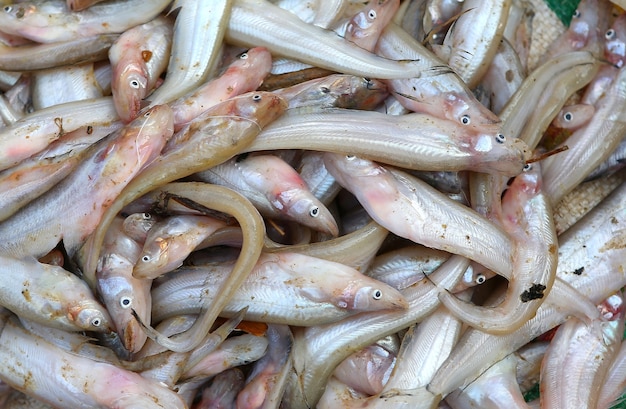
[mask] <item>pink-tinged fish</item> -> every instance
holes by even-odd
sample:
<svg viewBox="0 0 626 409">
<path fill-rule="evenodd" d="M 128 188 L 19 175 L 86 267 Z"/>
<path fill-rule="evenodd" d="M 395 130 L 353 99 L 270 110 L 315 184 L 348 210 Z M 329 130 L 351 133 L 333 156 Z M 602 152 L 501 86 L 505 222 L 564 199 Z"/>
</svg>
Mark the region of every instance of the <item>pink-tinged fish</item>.
<svg viewBox="0 0 626 409">
<path fill-rule="evenodd" d="M 10 126 L 0 129 L 0 169 L 6 169 L 43 150 L 56 140 L 60 138 L 65 134 L 80 128 L 90 126 L 95 127 L 104 125 L 108 126 L 117 119 L 111 98 L 106 97 L 93 100 L 80 101 L 59 105 L 31 113 L 21 118 Z"/>
<path fill-rule="evenodd" d="M 267 217 L 293 221 L 334 236 L 338 236 L 338 227 L 330 211 L 312 194 L 299 174 L 287 163 L 275 155 L 257 155 L 252 156 L 236 158 L 196 175 L 199 180 L 226 186 L 237 191 L 248 198 L 257 208 L 261 214 Z"/>
<path fill-rule="evenodd" d="M 182 128 L 193 119 L 215 105 L 237 95 L 256 90 L 270 72 L 272 60 L 270 52 L 265 47 L 255 47 L 239 55 L 220 76 L 205 83 L 188 94 L 173 101 L 169 104 L 174 113 L 175 130 L 177 131 Z"/>
<path fill-rule="evenodd" d="M 103 214 L 130 180 L 158 155 L 166 141 L 173 133 L 172 111 L 166 106 L 155 106 L 123 128 L 105 138 L 90 148 L 91 152 L 72 173 L 59 184 L 0 224 L 0 234 L 5 238 L 0 245 L 0 251 L 15 257 L 23 257 L 29 255 L 40 257 L 52 249 L 62 240 L 68 253 L 73 255 L 86 238 L 97 226 Z"/>
<path fill-rule="evenodd" d="M 75 353 L 66 351 L 42 338 L 26 331 L 10 319 L 3 327 L 0 337 L 0 378 L 6 383 L 55 407 L 78 408 L 162 408 L 173 409 L 186 407 L 178 395 L 161 384 L 144 378 L 138 374 L 109 363 L 94 360 Z"/>
<path fill-rule="evenodd" d="M 129 122 L 137 116 L 141 108 L 141 102 L 154 88 L 162 72 L 166 69 L 170 52 L 172 36 L 172 22 L 167 18 L 162 16 L 142 25 L 133 28 L 123 33 L 109 49 L 109 59 L 113 68 L 111 83 L 112 95 L 116 110 L 122 121 Z"/>
<path fill-rule="evenodd" d="M 344 38 L 356 44 L 363 49 L 373 52 L 379 37 L 383 30 L 391 20 L 400 6 L 400 0 L 376 0 L 366 5 L 347 22 Z"/>
<path fill-rule="evenodd" d="M 492 307 L 483 307 L 462 301 L 445 291 L 440 294 L 441 301 L 451 312 L 468 324 L 487 332 L 499 334 L 509 333 L 517 329 L 533 317 L 551 290 L 556 277 L 557 261 L 557 241 L 551 206 L 549 200 L 543 191 L 543 185 L 539 163 L 529 165 L 527 170 L 516 178 L 505 193 L 502 202 L 502 218 L 501 223 L 514 241 L 514 251 L 510 254 L 513 259 L 513 267 L 512 274 L 504 276 L 509 280 L 506 296 L 502 303 Z"/>
<path fill-rule="evenodd" d="M 271 402 L 273 392 L 277 390 L 284 390 L 285 384 L 285 376 L 281 377 L 280 374 L 286 367 L 291 366 L 290 360 L 292 350 L 293 336 L 290 328 L 286 325 L 269 325 L 266 333 L 269 343 L 266 354 L 260 360 L 256 361 L 248 378 L 246 385 L 238 395 L 237 400 L 237 408 L 242 409 L 251 409 L 275 407 L 279 405 L 281 400 L 280 395 L 278 401 Z"/>
<path fill-rule="evenodd" d="M 603 54 L 602 39 L 607 31 L 610 20 L 610 8 L 607 3 L 600 0 L 581 0 L 573 15 L 568 29 L 556 39 L 551 44 L 542 58 L 542 62 L 569 51 L 580 50 L 586 50 L 591 52 L 596 58 L 600 58 Z"/>
<path fill-rule="evenodd" d="M 499 117 L 485 107 L 479 102 L 459 76 L 452 71 L 447 65 L 419 42 L 399 27 L 392 23 L 387 26 L 380 37 L 376 47 L 376 52 L 383 57 L 397 60 L 404 59 L 420 61 L 425 71 L 431 71 L 433 76 L 412 77 L 408 76 L 402 79 L 394 79 L 387 81 L 390 90 L 404 107 L 415 112 L 425 112 L 438 117 L 449 119 L 465 126 L 476 128 L 479 132 L 500 132 L 501 126 Z"/>
<path fill-rule="evenodd" d="M 346 384 L 359 392 L 370 395 L 375 395 L 381 392 L 385 383 L 389 380 L 389 376 L 394 367 L 396 356 L 377 344 L 374 344 L 354 353 L 344 360 L 335 370 L 333 374 L 340 381 Z"/>
<path fill-rule="evenodd" d="M 140 0 L 133 0 L 129 1 L 115 0 L 93 6 L 86 10 L 79 12 L 75 12 L 70 10 L 65 0 L 49 0 L 41 2 L 22 2 L 5 6 L 0 11 L 0 26 L 3 32 L 21 36 L 40 43 L 51 43 L 70 40 L 76 37 L 94 36 L 99 34 L 120 33 L 130 28 L 153 19 L 167 7 L 171 0 L 158 0 L 147 2 Z"/>
<path fill-rule="evenodd" d="M 407 173 L 388 169 L 371 161 L 357 157 L 330 153 L 326 153 L 325 160 L 326 167 L 342 186 L 354 194 L 373 219 L 392 233 L 429 247 L 462 255 L 478 262 L 495 271 L 502 272 L 511 272 L 513 268 L 510 258 L 512 244 L 508 236 L 495 225 L 469 208 L 451 200 L 447 196 Z M 501 252 L 489 251 L 494 248 L 500 248 Z"/>
</svg>

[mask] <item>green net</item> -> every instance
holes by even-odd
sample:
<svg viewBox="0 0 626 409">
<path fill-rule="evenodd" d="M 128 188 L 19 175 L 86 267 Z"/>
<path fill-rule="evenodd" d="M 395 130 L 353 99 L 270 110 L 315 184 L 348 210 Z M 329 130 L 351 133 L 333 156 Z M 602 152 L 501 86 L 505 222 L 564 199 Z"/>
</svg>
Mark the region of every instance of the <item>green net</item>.
<svg viewBox="0 0 626 409">
<path fill-rule="evenodd" d="M 581 0 L 545 0 L 545 2 L 549 7 L 558 17 L 562 21 L 565 26 L 569 26 L 572 16 L 578 5 Z"/>
</svg>

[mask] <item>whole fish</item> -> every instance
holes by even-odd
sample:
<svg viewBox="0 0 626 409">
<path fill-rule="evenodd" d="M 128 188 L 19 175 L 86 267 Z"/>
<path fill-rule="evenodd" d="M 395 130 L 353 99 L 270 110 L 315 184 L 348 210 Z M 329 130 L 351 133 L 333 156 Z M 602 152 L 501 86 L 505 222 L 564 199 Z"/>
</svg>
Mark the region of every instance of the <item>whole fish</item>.
<svg viewBox="0 0 626 409">
<path fill-rule="evenodd" d="M 4 6 L 0 14 L 0 25 L 3 31 L 7 33 L 21 36 L 40 43 L 51 43 L 71 40 L 77 37 L 93 36 L 101 34 L 107 34 L 120 33 L 130 28 L 151 20 L 165 9 L 172 0 L 157 0 L 152 2 L 115 0 L 93 6 L 86 10 L 79 12 L 70 11 L 65 0 L 48 0 L 41 2 L 21 2 L 17 4 Z"/>
</svg>

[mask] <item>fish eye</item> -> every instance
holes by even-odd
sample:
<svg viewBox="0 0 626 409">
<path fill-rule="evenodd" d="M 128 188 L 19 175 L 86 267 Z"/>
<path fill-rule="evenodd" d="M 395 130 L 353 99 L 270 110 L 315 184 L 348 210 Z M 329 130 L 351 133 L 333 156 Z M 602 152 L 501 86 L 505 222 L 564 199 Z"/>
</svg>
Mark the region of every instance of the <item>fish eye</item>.
<svg viewBox="0 0 626 409">
<path fill-rule="evenodd" d="M 504 135 L 502 134 L 497 134 L 495 138 L 496 142 L 501 144 L 505 142 L 506 139 Z"/>
<path fill-rule="evenodd" d="M 260 96 L 262 95 L 256 94 L 252 97 L 252 99 L 254 102 L 258 102 L 261 101 L 262 97 Z"/>
<path fill-rule="evenodd" d="M 13 9 L 13 7 L 9 5 L 8 5 L 3 8 L 3 9 L 6 13 L 10 13 Z"/>
<path fill-rule="evenodd" d="M 357 158 L 356 157 L 355 155 L 347 155 L 345 156 L 346 160 L 351 161 Z"/>
<path fill-rule="evenodd" d="M 141 260 L 144 262 L 149 262 L 151 259 L 152 258 L 148 255 L 144 255 Z"/>
<path fill-rule="evenodd" d="M 572 17 L 575 18 L 580 18 L 581 14 L 579 10 L 577 9 L 576 9 L 573 14 Z"/>
<path fill-rule="evenodd" d="M 129 84 L 132 87 L 130 88 L 138 89 L 140 86 L 139 82 L 136 80 L 131 80 Z"/>
<path fill-rule="evenodd" d="M 149 117 L 151 115 L 151 111 L 147 111 L 144 115 L 144 117 Z"/>
<path fill-rule="evenodd" d="M 532 170 L 532 164 L 527 163 L 527 164 L 524 165 L 523 170 L 524 172 L 528 172 L 528 171 Z"/>
<path fill-rule="evenodd" d="M 240 54 L 239 58 L 243 60 L 248 59 L 249 56 L 247 52 L 243 52 L 245 53 Z"/>
<path fill-rule="evenodd" d="M 94 327 L 99 327 L 101 324 L 101 320 L 98 318 L 94 318 L 93 320 L 92 318 L 91 325 Z"/>
<path fill-rule="evenodd" d="M 120 306 L 125 309 L 130 307 L 132 304 L 132 299 L 129 297 L 122 297 L 120 300 Z"/>
<path fill-rule="evenodd" d="M 142 214 L 142 218 L 145 220 L 150 220 L 152 218 L 151 214 L 143 212 L 145 213 Z"/>
<path fill-rule="evenodd" d="M 380 300 L 382 297 L 382 291 L 378 289 L 377 289 L 373 292 L 372 296 L 374 300 Z"/>
<path fill-rule="evenodd" d="M 310 209 L 309 214 L 312 217 L 317 217 L 319 214 L 319 208 L 316 206 L 315 206 Z"/>
<path fill-rule="evenodd" d="M 462 124 L 466 125 L 470 124 L 471 120 L 469 115 L 463 115 L 460 120 Z"/>
<path fill-rule="evenodd" d="M 486 277 L 482 274 L 478 274 L 475 279 L 476 284 L 482 284 L 486 281 Z"/>
<path fill-rule="evenodd" d="M 615 36 L 615 31 L 614 29 L 610 29 L 606 31 L 605 35 L 605 39 L 608 40 L 612 40 Z"/>
<path fill-rule="evenodd" d="M 563 119 L 568 122 L 570 122 L 573 118 L 573 114 L 571 112 L 567 112 L 563 114 Z"/>
<path fill-rule="evenodd" d="M 372 9 L 373 10 L 369 10 L 368 15 L 369 18 L 372 19 L 376 19 L 377 15 L 376 11 Z"/>
<path fill-rule="evenodd" d="M 320 90 L 323 94 L 327 94 L 330 93 L 330 88 L 329 88 L 325 86 L 324 86 L 320 88 Z"/>
</svg>

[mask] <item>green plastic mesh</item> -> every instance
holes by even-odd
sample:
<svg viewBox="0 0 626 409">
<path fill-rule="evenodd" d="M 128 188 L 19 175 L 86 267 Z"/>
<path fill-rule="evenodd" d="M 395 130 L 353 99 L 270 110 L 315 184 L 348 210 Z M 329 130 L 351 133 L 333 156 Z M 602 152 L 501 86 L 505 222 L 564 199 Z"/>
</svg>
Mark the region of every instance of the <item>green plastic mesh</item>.
<svg viewBox="0 0 626 409">
<path fill-rule="evenodd" d="M 572 16 L 578 5 L 581 0 L 545 0 L 545 2 L 549 7 L 558 17 L 562 21 L 565 26 L 569 26 Z"/>
</svg>

